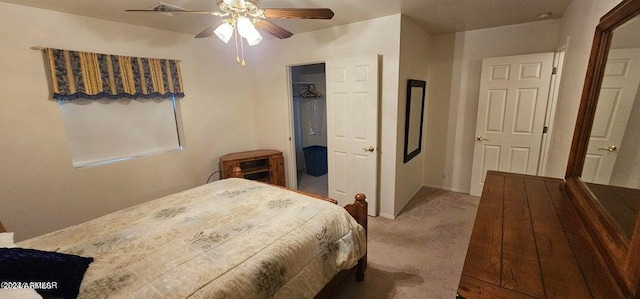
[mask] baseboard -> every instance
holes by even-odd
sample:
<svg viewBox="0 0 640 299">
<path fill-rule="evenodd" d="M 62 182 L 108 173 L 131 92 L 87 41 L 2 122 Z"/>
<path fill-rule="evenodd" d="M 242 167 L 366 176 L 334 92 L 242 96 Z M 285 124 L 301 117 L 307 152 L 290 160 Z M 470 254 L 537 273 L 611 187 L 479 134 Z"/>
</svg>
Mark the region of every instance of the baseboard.
<svg viewBox="0 0 640 299">
<path fill-rule="evenodd" d="M 384 213 L 379 213 L 379 216 L 389 219 L 393 219 L 392 220 L 396 218 L 395 216 L 390 214 Z"/>
<path fill-rule="evenodd" d="M 442 186 L 440 185 L 424 184 L 424 187 L 427 187 L 437 189 L 454 192 L 461 193 L 469 194 L 470 190 L 468 189 L 461 189 L 449 187 Z"/>
<path fill-rule="evenodd" d="M 403 205 L 397 210 L 398 214 L 406 207 L 421 190 L 424 186 L 425 187 L 442 190 L 453 192 L 468 194 L 469 194 L 469 190 L 458 189 L 454 188 L 435 185 L 428 184 L 424 184 L 421 188 L 416 191 L 410 198 L 410 199 L 403 203 Z M 398 216 L 396 215 L 389 214 L 385 213 L 379 213 L 379 216 L 389 219 L 394 219 Z"/>
</svg>

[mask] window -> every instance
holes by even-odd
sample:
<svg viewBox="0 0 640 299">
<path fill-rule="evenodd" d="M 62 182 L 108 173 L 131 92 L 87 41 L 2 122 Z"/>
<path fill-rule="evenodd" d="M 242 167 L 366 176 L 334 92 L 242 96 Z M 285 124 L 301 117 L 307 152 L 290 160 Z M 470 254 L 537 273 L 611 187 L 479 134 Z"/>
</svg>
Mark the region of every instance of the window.
<svg viewBox="0 0 640 299">
<path fill-rule="evenodd" d="M 74 167 L 87 167 L 122 161 L 144 156 L 182 149 L 178 128 L 177 102 L 174 96 L 170 98 L 141 100 L 117 99 L 62 101 L 58 102 L 61 110 Z"/>
<path fill-rule="evenodd" d="M 53 99 L 57 100 L 62 114 L 74 167 L 95 166 L 173 150 L 182 149 L 178 129 L 178 109 L 176 97 L 184 97 L 179 60 L 123 56 L 46 48 L 42 50 L 49 63 Z"/>
</svg>

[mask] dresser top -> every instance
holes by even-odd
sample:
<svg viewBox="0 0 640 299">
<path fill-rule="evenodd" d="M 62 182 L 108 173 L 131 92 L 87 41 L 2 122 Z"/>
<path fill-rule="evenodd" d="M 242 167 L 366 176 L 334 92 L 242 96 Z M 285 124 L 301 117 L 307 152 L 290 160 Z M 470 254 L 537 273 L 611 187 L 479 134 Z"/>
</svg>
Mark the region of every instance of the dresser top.
<svg viewBox="0 0 640 299">
<path fill-rule="evenodd" d="M 227 161 L 245 159 L 249 159 L 259 157 L 269 156 L 282 153 L 281 151 L 268 149 L 257 149 L 259 150 L 254 150 L 241 152 L 231 153 L 224 155 L 220 157 L 220 161 Z"/>
<path fill-rule="evenodd" d="M 563 180 L 557 179 L 490 171 L 486 175 L 485 183 L 467 253 L 458 292 L 464 298 L 625 298 L 614 282 L 614 278 L 608 270 L 589 239 L 588 231 L 570 200 L 565 193 Z"/>
</svg>

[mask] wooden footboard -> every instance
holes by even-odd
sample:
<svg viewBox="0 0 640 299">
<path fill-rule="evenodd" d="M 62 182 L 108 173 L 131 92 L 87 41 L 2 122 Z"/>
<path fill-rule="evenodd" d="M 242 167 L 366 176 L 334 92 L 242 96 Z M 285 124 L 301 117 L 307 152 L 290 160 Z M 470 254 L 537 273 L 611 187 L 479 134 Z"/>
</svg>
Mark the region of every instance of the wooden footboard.
<svg viewBox="0 0 640 299">
<path fill-rule="evenodd" d="M 366 201 L 366 197 L 363 193 L 359 193 L 355 195 L 355 201 L 353 204 L 349 204 L 344 207 L 359 224 L 364 228 L 365 232 L 365 236 L 367 237 L 368 227 L 368 204 Z M 367 267 L 367 254 L 365 251 L 365 255 L 358 261 L 356 272 L 356 281 L 363 281 L 365 272 Z"/>
<path fill-rule="evenodd" d="M 365 255 L 360 259 L 355 267 L 351 269 L 342 271 L 335 276 L 320 292 L 315 298 L 328 298 L 345 283 L 348 278 L 355 273 L 356 281 L 363 281 L 367 265 L 367 254 L 365 251 Z M 361 193 L 356 194 L 354 203 L 349 204 L 344 207 L 347 211 L 364 229 L 366 236 L 368 229 L 368 205 L 365 194 Z M 334 204 L 338 203 L 336 200 L 318 195 L 296 190 L 285 188 L 286 189 L 312 197 L 330 202 Z M 245 178 L 240 167 L 234 167 L 230 176 L 234 178 Z M 275 187 L 286 188 L 284 187 L 274 185 Z"/>
<path fill-rule="evenodd" d="M 342 271 L 335 275 L 331 281 L 316 295 L 315 299 L 333 298 L 334 294 L 355 274 L 356 281 L 363 281 L 367 265 L 367 253 L 365 252 L 364 256 L 359 260 L 357 265 L 350 269 Z M 364 229 L 366 236 L 368 229 L 368 204 L 366 201 L 366 196 L 361 193 L 355 194 L 355 202 L 344 207 L 349 213 Z"/>
</svg>

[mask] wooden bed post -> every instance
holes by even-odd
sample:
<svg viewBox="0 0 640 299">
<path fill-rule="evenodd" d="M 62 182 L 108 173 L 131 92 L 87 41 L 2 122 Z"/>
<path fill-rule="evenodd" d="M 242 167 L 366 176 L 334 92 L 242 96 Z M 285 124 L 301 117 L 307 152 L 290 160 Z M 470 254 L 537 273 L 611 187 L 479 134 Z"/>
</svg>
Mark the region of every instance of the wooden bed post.
<svg viewBox="0 0 640 299">
<path fill-rule="evenodd" d="M 244 176 L 240 167 L 234 167 L 232 170 L 232 174 L 231 172 L 230 177 L 235 178 L 244 178 Z"/>
<path fill-rule="evenodd" d="M 345 208 L 364 229 L 367 237 L 368 225 L 368 204 L 366 201 L 366 197 L 363 193 L 359 193 L 355 195 L 355 202 L 352 204 L 346 205 Z M 367 252 L 358 262 L 355 276 L 357 281 L 363 281 L 365 272 L 367 267 Z"/>
</svg>

